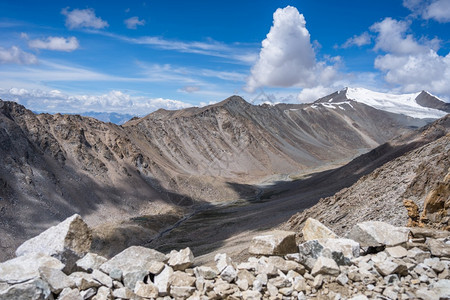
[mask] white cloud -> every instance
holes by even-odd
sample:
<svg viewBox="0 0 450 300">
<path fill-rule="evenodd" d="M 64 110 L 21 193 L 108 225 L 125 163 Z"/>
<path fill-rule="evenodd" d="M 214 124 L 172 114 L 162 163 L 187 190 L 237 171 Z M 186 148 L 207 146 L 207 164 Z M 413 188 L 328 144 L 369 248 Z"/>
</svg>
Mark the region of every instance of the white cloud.
<svg viewBox="0 0 450 300">
<path fill-rule="evenodd" d="M 382 21 L 374 24 L 369 28 L 373 31 L 379 33 L 376 39 L 375 50 L 382 50 L 388 52 L 399 54 L 414 54 L 427 52 L 428 49 L 425 45 L 419 44 L 419 42 L 415 40 L 412 34 L 406 34 L 410 24 L 404 21 L 398 21 L 391 18 L 386 18 Z"/>
<path fill-rule="evenodd" d="M 285 8 L 276 10 L 273 16 L 273 24 L 265 40 L 263 40 L 261 49 L 258 60 L 251 70 L 251 74 L 247 81 L 246 90 L 251 92 L 260 87 L 267 86 L 290 87 L 288 86 L 311 87 L 317 85 L 319 82 L 325 85 L 331 81 L 336 75 L 336 70 L 334 66 L 328 66 L 323 62 L 317 62 L 304 17 L 295 7 L 289 6 Z"/>
<path fill-rule="evenodd" d="M 15 101 L 24 105 L 30 110 L 54 113 L 58 112 L 63 113 L 80 113 L 88 111 L 127 113 L 142 116 L 161 108 L 173 110 L 191 107 L 192 104 L 176 100 L 160 98 L 151 98 L 140 96 L 135 96 L 116 90 L 112 90 L 107 93 L 98 95 L 72 94 L 67 94 L 57 90 L 49 90 L 35 89 L 29 90 L 21 88 L 12 88 L 8 89 L 0 89 L 0 97 L 4 100 Z"/>
<path fill-rule="evenodd" d="M 420 16 L 424 19 L 433 19 L 441 23 L 445 23 L 450 22 L 450 0 L 404 0 L 403 5 L 407 8 L 411 10 L 414 16 Z"/>
<path fill-rule="evenodd" d="M 84 28 L 88 28 L 101 29 L 110 25 L 107 22 L 96 16 L 94 10 L 90 8 L 86 9 L 74 9 L 71 11 L 69 11 L 69 8 L 65 8 L 60 12 L 67 17 L 66 18 L 65 24 L 69 29 Z"/>
<path fill-rule="evenodd" d="M 0 48 L 0 64 L 5 64 L 9 63 L 18 64 L 34 64 L 38 61 L 35 55 L 22 51 L 19 47 L 15 46 L 12 46 L 12 47 L 8 49 L 1 47 Z"/>
<path fill-rule="evenodd" d="M 304 103 L 309 103 L 314 101 L 320 98 L 330 94 L 336 91 L 335 87 L 325 87 L 320 85 L 312 88 L 305 88 L 298 94 L 297 99 L 299 102 Z"/>
<path fill-rule="evenodd" d="M 424 19 L 433 19 L 439 22 L 443 23 L 450 22 L 450 0 L 437 0 L 429 5 L 426 9 L 423 15 Z"/>
<path fill-rule="evenodd" d="M 422 90 L 426 90 L 438 94 L 442 94 L 450 96 L 450 54 L 443 56 L 438 55 L 435 51 L 430 49 L 427 53 L 423 53 L 415 55 L 399 55 L 387 54 L 376 58 L 375 63 L 375 67 L 385 73 L 385 80 L 389 83 L 399 85 L 401 92 L 414 92 Z"/>
<path fill-rule="evenodd" d="M 371 44 L 371 37 L 368 32 L 365 32 L 360 35 L 355 35 L 347 40 L 341 47 L 344 48 L 348 48 L 353 46 L 357 46 L 360 47 L 366 45 Z"/>
<path fill-rule="evenodd" d="M 433 93 L 450 96 L 450 53 L 445 56 L 440 56 L 437 52 L 440 43 L 439 39 L 429 40 L 423 38 L 419 40 L 415 39 L 412 34 L 405 34 L 409 29 L 409 23 L 387 18 L 381 22 L 375 24 L 370 28 L 379 34 L 376 39 L 375 50 L 380 50 L 386 53 L 384 55 L 380 55 L 375 59 L 374 66 L 383 72 L 385 81 L 394 86 L 397 91 L 402 92 L 415 92 L 421 90 L 427 90 Z M 419 4 L 411 2 L 407 4 L 412 7 Z"/>
<path fill-rule="evenodd" d="M 49 37 L 45 40 L 36 39 L 28 41 L 28 45 L 30 48 L 41 49 L 53 50 L 60 51 L 65 51 L 70 52 L 75 50 L 79 48 L 79 43 L 76 37 L 71 37 L 67 38 L 61 37 Z"/>
<path fill-rule="evenodd" d="M 137 29 L 138 24 L 139 25 L 141 26 L 145 25 L 145 20 L 138 20 L 140 19 L 136 16 L 123 20 L 127 28 L 130 29 Z"/>
</svg>

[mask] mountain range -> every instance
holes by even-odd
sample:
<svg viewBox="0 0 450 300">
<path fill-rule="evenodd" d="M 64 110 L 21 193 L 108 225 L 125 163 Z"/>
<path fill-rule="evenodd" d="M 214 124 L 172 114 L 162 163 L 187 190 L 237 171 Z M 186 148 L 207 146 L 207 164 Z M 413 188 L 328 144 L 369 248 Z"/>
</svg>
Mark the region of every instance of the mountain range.
<svg viewBox="0 0 450 300">
<path fill-rule="evenodd" d="M 435 119 L 446 115 L 449 105 L 426 92 L 395 97 L 360 89 L 348 88 L 308 104 L 251 105 L 240 97 L 233 96 L 219 103 L 201 108 L 194 107 L 175 111 L 159 110 L 141 118 L 133 118 L 121 126 L 78 115 L 36 114 L 15 102 L 0 101 L 0 212 L 1 260 L 9 257 L 17 245 L 51 225 L 75 213 L 80 213 L 91 226 L 99 228 L 98 246 L 111 235 L 127 244 L 139 243 L 146 237 L 154 235 L 197 209 L 241 199 L 257 199 L 261 194 L 260 183 L 297 178 L 314 170 L 323 170 L 341 165 L 395 137 L 406 136 Z M 120 234 L 126 228 L 135 235 Z"/>
</svg>

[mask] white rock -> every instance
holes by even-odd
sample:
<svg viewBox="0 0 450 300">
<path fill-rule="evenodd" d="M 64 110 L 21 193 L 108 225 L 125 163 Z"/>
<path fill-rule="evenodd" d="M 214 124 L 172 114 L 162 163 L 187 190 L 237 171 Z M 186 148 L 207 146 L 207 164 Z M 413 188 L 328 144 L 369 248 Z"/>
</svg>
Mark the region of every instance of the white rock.
<svg viewBox="0 0 450 300">
<path fill-rule="evenodd" d="M 201 277 L 205 279 L 213 279 L 217 277 L 218 273 L 217 269 L 205 266 L 200 266 L 195 268 L 194 269 L 194 273 L 196 277 Z"/>
<path fill-rule="evenodd" d="M 16 256 L 21 256 L 34 253 L 42 253 L 56 258 L 65 264 L 65 267 L 68 272 L 72 271 L 75 266 L 76 261 L 85 255 L 89 251 L 92 240 L 92 232 L 88 226 L 78 214 L 75 214 L 57 225 L 50 228 L 33 238 L 26 241 L 16 249 Z"/>
<path fill-rule="evenodd" d="M 166 262 L 167 260 L 166 255 L 153 249 L 151 249 L 139 246 L 133 246 L 126 249 L 115 256 L 106 262 L 101 265 L 100 270 L 107 274 L 109 274 L 112 278 L 117 279 L 110 273 L 121 271 L 123 275 L 128 272 L 145 271 L 149 271 L 153 268 L 154 262 Z"/>
<path fill-rule="evenodd" d="M 188 247 L 179 251 L 173 250 L 172 250 L 169 255 L 168 265 L 172 267 L 175 270 L 182 270 L 182 271 L 189 267 L 193 264 L 194 256 L 190 248 Z"/>
<path fill-rule="evenodd" d="M 295 240 L 295 232 L 275 230 L 268 233 L 264 235 L 254 237 L 251 242 L 249 249 L 249 253 L 257 255 L 285 255 L 289 253 L 293 253 L 297 252 L 297 248 Z"/>
<path fill-rule="evenodd" d="M 22 283 L 16 284 L 11 286 L 7 289 L 0 292 L 0 300 L 10 300 L 15 299 L 13 300 L 43 299 L 47 299 L 51 296 L 51 292 L 49 287 L 47 283 L 42 280 L 38 278 Z"/>
<path fill-rule="evenodd" d="M 40 267 L 39 270 L 40 277 L 49 285 L 51 291 L 56 294 L 59 294 L 63 289 L 68 288 L 73 288 L 76 286 L 75 282 L 60 270 L 47 267 Z"/>
<path fill-rule="evenodd" d="M 83 272 L 75 272 L 69 275 L 69 276 L 75 283 L 79 290 L 84 290 L 88 289 L 92 287 L 96 288 L 100 286 L 101 284 L 96 280 L 94 278 L 91 274 Z"/>
<path fill-rule="evenodd" d="M 159 293 L 159 291 L 156 285 L 154 285 L 151 281 L 147 283 L 141 282 L 137 282 L 135 286 L 134 293 L 139 296 L 141 297 L 148 298 L 157 298 Z"/>
<path fill-rule="evenodd" d="M 94 269 L 99 269 L 101 265 L 107 261 L 105 257 L 98 255 L 94 253 L 87 253 L 84 257 L 80 259 L 76 262 L 76 266 L 82 270 L 86 272 L 90 271 Z"/>
<path fill-rule="evenodd" d="M 356 224 L 347 235 L 347 238 L 351 239 L 361 244 L 360 245 L 365 247 L 368 246 L 376 247 L 381 246 L 395 246 L 406 243 L 408 240 L 410 229 L 403 227 L 396 227 L 384 222 L 376 221 L 367 221 L 360 223 Z"/>
<path fill-rule="evenodd" d="M 403 247 L 399 246 L 394 246 L 396 247 L 389 247 L 385 249 L 385 252 L 390 256 L 396 258 L 402 258 L 407 256 L 408 255 L 408 251 Z"/>
<path fill-rule="evenodd" d="M 230 257 L 227 254 L 221 253 L 217 254 L 216 253 L 214 260 L 215 260 L 217 269 L 220 274 L 228 265 L 232 265 L 232 261 Z"/>
<path fill-rule="evenodd" d="M 173 273 L 173 269 L 169 266 L 165 266 L 165 267 L 161 273 L 155 276 L 154 281 L 154 283 L 157 287 L 159 291 L 159 294 L 163 296 L 167 295 L 169 291 L 169 285 L 170 277 L 171 277 Z"/>
<path fill-rule="evenodd" d="M 230 283 L 234 281 L 237 275 L 237 271 L 236 270 L 232 265 L 228 265 L 221 273 L 220 275 L 222 279 Z"/>
<path fill-rule="evenodd" d="M 113 280 L 109 276 L 102 272 L 96 269 L 92 272 L 92 277 L 103 285 L 109 288 L 112 288 L 113 286 Z"/>
<path fill-rule="evenodd" d="M 302 230 L 304 240 L 306 241 L 319 239 L 338 238 L 338 236 L 332 231 L 318 220 L 312 218 L 308 218 L 306 221 Z"/>
<path fill-rule="evenodd" d="M 64 264 L 55 258 L 49 256 L 41 253 L 30 253 L 32 254 L 25 255 L 0 263 L 0 282 L 6 282 L 11 284 L 24 282 L 31 279 L 39 277 L 39 267 L 47 267 L 60 270 L 64 269 Z"/>
<path fill-rule="evenodd" d="M 80 293 L 78 289 L 65 288 L 61 293 L 60 293 L 57 299 L 58 300 L 84 300 Z M 104 300 L 102 299 L 95 299 L 95 297 L 91 300 Z"/>
<path fill-rule="evenodd" d="M 339 275 L 340 271 L 339 267 L 335 261 L 333 259 L 324 257 L 319 257 L 314 265 L 314 266 L 312 270 L 310 275 L 315 276 L 319 274 L 336 276 Z"/>
<path fill-rule="evenodd" d="M 112 299 L 111 294 L 111 290 L 108 288 L 104 286 L 102 286 L 98 288 L 97 293 L 92 299 L 93 300 L 110 300 Z"/>
</svg>

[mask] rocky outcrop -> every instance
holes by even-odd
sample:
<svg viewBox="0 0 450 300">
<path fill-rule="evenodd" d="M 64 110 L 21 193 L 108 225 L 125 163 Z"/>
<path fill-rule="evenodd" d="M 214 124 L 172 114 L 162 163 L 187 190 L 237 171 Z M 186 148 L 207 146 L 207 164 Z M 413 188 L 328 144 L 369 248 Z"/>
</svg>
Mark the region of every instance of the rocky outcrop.
<svg viewBox="0 0 450 300">
<path fill-rule="evenodd" d="M 59 224 L 48 229 L 37 236 L 25 242 L 16 249 L 16 256 L 21 256 L 36 253 L 42 253 L 56 258 L 65 264 L 69 271 L 73 269 L 77 260 L 84 256 L 90 249 L 92 241 L 92 235 L 91 230 L 81 217 L 77 213 Z"/>
<path fill-rule="evenodd" d="M 63 300 L 82 299 L 104 300 L 113 299 L 189 299 L 365 299 L 373 298 L 394 299 L 442 299 L 450 297 L 450 263 L 448 259 L 450 254 L 449 233 L 428 229 L 415 232 L 416 236 L 402 244 L 403 236 L 392 235 L 389 241 L 376 242 L 385 245 L 401 244 L 376 252 L 368 253 L 360 249 L 356 241 L 337 238 L 310 240 L 305 243 L 317 242 L 310 253 L 304 252 L 305 244 L 299 245 L 299 250 L 285 255 L 273 256 L 253 256 L 242 262 L 234 262 L 227 254 L 217 254 L 213 266 L 195 266 L 176 270 L 172 267 L 183 265 L 186 259 L 191 260 L 192 254 L 189 249 L 174 251 L 166 255 L 154 250 L 141 247 L 132 247 L 99 265 L 105 259 L 91 253 L 87 254 L 77 262 L 77 266 L 83 266 L 84 270 L 70 273 L 62 273 L 64 265 L 55 259 L 44 255 L 36 256 L 33 271 L 11 267 L 19 265 L 18 259 L 23 261 L 26 255 L 0 264 L 0 299 L 59 299 Z M 304 259 L 308 255 L 316 258 L 310 269 Z M 345 263 L 339 263 L 339 257 L 346 257 Z M 365 228 L 360 224 L 356 224 L 357 228 Z M 388 224 L 376 223 L 380 227 Z M 389 228 L 394 231 L 403 229 Z"/>
<path fill-rule="evenodd" d="M 445 178 L 436 185 L 428 194 L 424 202 L 424 206 L 423 211 L 420 217 L 420 224 L 424 224 L 421 226 L 426 226 L 444 230 L 450 230 L 450 166 L 449 169 L 449 173 L 446 174 Z"/>
</svg>

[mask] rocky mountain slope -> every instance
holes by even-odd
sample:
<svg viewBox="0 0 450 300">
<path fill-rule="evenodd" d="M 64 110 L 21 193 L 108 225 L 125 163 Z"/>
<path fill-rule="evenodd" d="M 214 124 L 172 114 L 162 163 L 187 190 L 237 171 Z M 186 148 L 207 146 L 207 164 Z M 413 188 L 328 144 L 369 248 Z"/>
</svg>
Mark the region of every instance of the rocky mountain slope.
<svg viewBox="0 0 450 300">
<path fill-rule="evenodd" d="M 324 106 L 300 105 L 254 106 L 235 95 L 215 105 L 174 111 L 160 110 L 142 118 L 132 120 L 121 126 L 75 115 L 63 115 L 35 114 L 15 102 L 0 101 L 0 234 L 1 258 L 7 257 L 21 241 L 74 213 L 81 213 L 89 224 L 100 228 L 99 244 L 106 240 L 121 240 L 124 244 L 139 243 L 181 218 L 188 206 L 255 197 L 259 192 L 254 183 L 278 174 L 293 174 L 331 163 L 343 162 L 400 134 L 410 132 L 413 128 L 426 124 L 426 120 L 385 112 L 360 103 L 355 103 L 343 110 Z"/>
<path fill-rule="evenodd" d="M 408 218 L 408 212 L 404 205 L 404 200 L 408 200 L 416 204 L 419 211 L 423 211 L 425 201 L 430 194 L 442 195 L 436 208 L 431 209 L 434 213 L 441 214 L 438 218 L 434 217 L 429 223 L 439 223 L 440 228 L 448 228 L 450 216 L 448 212 L 448 199 L 444 199 L 446 194 L 445 192 L 450 171 L 450 115 L 447 116 L 419 130 L 414 134 L 401 137 L 379 147 L 353 161 L 347 165 L 335 171 L 334 176 L 351 176 L 356 173 L 364 173 L 374 168 L 372 172 L 362 177 L 350 187 L 343 189 L 334 195 L 320 200 L 318 204 L 293 216 L 286 225 L 288 229 L 300 229 L 308 217 L 316 218 L 334 230 L 337 234 L 342 234 L 349 230 L 353 225 L 364 220 L 373 220 L 384 221 L 397 226 L 403 226 L 407 224 Z M 326 179 L 331 181 L 333 176 Z M 376 170 L 373 166 L 379 166 Z M 406 154 L 399 156 L 402 152 Z"/>
</svg>

